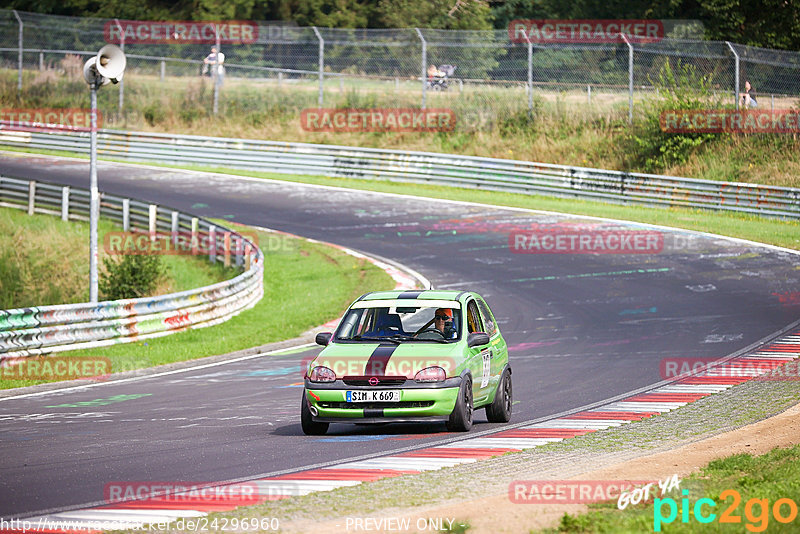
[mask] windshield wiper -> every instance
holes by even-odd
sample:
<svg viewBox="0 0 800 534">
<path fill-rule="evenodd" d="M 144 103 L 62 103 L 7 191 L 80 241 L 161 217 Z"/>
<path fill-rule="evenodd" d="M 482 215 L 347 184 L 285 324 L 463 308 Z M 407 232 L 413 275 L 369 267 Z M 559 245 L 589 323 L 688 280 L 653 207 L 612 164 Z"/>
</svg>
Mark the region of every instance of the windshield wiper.
<svg viewBox="0 0 800 534">
<path fill-rule="evenodd" d="M 388 341 L 396 344 L 400 344 L 402 340 L 395 339 L 388 337 L 366 336 L 356 335 L 349 339 L 357 341 L 375 341 L 379 342 Z"/>
<path fill-rule="evenodd" d="M 439 343 L 448 343 L 448 340 L 444 339 L 434 338 L 414 338 L 414 341 L 431 341 Z"/>
</svg>

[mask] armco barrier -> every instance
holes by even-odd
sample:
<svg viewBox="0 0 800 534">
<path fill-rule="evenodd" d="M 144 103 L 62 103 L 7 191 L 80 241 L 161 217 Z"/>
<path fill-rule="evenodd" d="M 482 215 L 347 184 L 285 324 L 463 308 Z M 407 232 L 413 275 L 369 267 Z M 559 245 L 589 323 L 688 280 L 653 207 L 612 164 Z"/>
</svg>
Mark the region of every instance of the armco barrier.
<svg viewBox="0 0 800 534">
<path fill-rule="evenodd" d="M 8 359 L 75 349 L 110 345 L 166 335 L 182 330 L 209 326 L 223 322 L 257 303 L 263 295 L 263 254 L 256 244 L 236 232 L 196 217 L 166 208 L 102 193 L 100 207 L 101 215 L 122 223 L 124 230 L 176 235 L 208 236 L 208 260 L 239 266 L 245 271 L 232 279 L 209 286 L 161 296 L 104 302 L 45 306 L 0 311 L 0 363 Z M 24 209 L 31 213 L 45 213 L 59 215 L 64 219 L 88 219 L 89 194 L 86 190 L 40 182 L 35 182 L 0 176 L 0 206 Z"/>
<path fill-rule="evenodd" d="M 404 181 L 520 193 L 579 198 L 599 201 L 668 207 L 675 206 L 741 212 L 773 217 L 800 218 L 800 189 L 752 184 L 723 182 L 501 159 L 405 151 L 181 135 L 100 130 L 98 138 L 100 156 L 111 158 L 176 164 L 230 167 L 280 173 Z M 64 132 L 10 131 L 11 124 L 0 122 L 0 145 L 28 148 L 89 153 L 88 132 Z"/>
</svg>

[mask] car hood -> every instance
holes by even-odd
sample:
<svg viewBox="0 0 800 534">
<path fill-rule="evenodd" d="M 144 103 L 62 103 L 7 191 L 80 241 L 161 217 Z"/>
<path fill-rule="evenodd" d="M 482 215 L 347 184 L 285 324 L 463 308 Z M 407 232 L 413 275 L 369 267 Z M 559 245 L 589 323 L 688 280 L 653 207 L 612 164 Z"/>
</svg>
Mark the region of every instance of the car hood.
<svg viewBox="0 0 800 534">
<path fill-rule="evenodd" d="M 333 370 L 339 379 L 345 376 L 403 376 L 413 379 L 417 372 L 427 367 L 438 366 L 444 369 L 448 377 L 458 376 L 463 366 L 463 343 L 406 342 L 401 344 L 385 343 L 334 343 L 328 346 L 313 360 L 309 364 L 307 371 L 318 365 L 323 365 Z"/>
</svg>

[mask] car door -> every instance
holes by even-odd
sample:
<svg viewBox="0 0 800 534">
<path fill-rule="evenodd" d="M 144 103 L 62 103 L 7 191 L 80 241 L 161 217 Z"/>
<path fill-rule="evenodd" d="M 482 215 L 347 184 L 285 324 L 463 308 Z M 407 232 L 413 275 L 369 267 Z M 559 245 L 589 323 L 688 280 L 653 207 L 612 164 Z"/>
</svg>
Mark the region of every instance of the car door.
<svg viewBox="0 0 800 534">
<path fill-rule="evenodd" d="M 499 382 L 502 371 L 508 361 L 508 351 L 507 344 L 500 332 L 493 314 L 487 304 L 480 297 L 476 301 L 486 333 L 490 336 L 491 360 L 491 381 L 490 388 L 495 388 Z"/>
<path fill-rule="evenodd" d="M 490 344 L 481 346 L 469 347 L 469 365 L 472 376 L 473 384 L 473 401 L 476 406 L 489 395 L 491 380 L 491 354 Z M 468 334 L 476 332 L 485 332 L 481 316 L 475 299 L 470 299 L 467 304 L 466 312 L 467 330 Z"/>
</svg>

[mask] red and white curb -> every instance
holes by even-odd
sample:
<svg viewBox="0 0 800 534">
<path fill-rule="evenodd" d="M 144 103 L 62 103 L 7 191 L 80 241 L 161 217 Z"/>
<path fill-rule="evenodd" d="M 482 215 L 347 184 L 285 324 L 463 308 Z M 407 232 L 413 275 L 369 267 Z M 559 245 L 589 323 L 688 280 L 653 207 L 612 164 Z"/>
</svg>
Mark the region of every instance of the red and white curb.
<svg viewBox="0 0 800 534">
<path fill-rule="evenodd" d="M 85 532 L 89 529 L 106 529 L 121 523 L 145 525 L 175 521 L 181 518 L 199 518 L 213 512 L 228 511 L 239 507 L 355 485 L 380 479 L 435 470 L 473 462 L 510 452 L 515 452 L 625 424 L 670 411 L 759 376 L 800 357 L 800 329 L 745 355 L 737 357 L 700 375 L 683 378 L 664 386 L 599 407 L 551 420 L 442 445 L 370 459 L 346 462 L 332 466 L 261 479 L 244 483 L 258 488 L 256 496 L 242 497 L 232 492 L 222 492 L 226 498 L 209 498 L 199 493 L 180 494 L 71 511 L 25 519 L 32 525 L 51 525 L 43 532 Z M 66 521 L 72 528 L 51 528 Z"/>
</svg>

